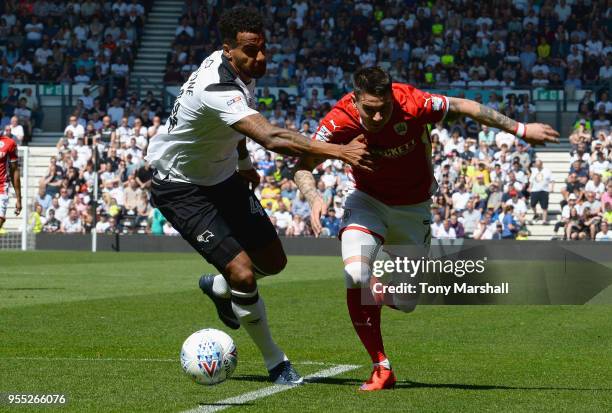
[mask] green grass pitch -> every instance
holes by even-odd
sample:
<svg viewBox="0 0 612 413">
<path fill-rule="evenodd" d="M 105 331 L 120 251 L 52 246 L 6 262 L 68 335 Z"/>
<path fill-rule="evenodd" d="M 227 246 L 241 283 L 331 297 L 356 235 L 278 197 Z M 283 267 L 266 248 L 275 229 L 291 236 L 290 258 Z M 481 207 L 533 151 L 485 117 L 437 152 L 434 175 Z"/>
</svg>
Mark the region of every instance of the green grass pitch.
<svg viewBox="0 0 612 413">
<path fill-rule="evenodd" d="M 612 410 L 612 305 L 561 306 L 422 306 L 410 315 L 383 309 L 383 331 L 388 351 L 400 382 L 395 390 L 362 395 L 355 390 L 370 372 L 369 361 L 351 327 L 345 306 L 342 267 L 339 257 L 291 257 L 284 273 L 259 282 L 274 336 L 304 375 L 338 364 L 357 364 L 359 369 L 228 409 L 251 412 L 294 411 L 526 412 L 600 412 Z M 213 306 L 197 288 L 198 275 L 212 269 L 195 254 L 161 254 L 49 252 L 18 253 L 0 252 L 0 393 L 65 393 L 69 400 L 67 406 L 47 408 L 52 411 L 97 412 L 179 412 L 269 386 L 260 356 L 243 330 L 229 332 L 217 319 Z M 182 342 L 189 334 L 203 327 L 221 328 L 233 336 L 239 351 L 239 364 L 233 378 L 216 387 L 194 385 L 181 371 L 178 355 Z M 0 405 L 0 411 L 29 411 L 33 409 Z"/>
</svg>

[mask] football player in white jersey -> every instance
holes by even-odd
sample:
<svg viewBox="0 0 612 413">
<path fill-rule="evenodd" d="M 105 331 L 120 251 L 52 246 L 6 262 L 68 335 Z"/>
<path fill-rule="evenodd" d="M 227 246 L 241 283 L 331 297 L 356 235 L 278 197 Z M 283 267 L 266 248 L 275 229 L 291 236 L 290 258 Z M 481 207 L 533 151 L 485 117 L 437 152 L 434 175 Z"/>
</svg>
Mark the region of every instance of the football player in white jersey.
<svg viewBox="0 0 612 413">
<path fill-rule="evenodd" d="M 246 147 L 245 135 L 271 151 L 292 156 L 308 155 L 342 160 L 354 166 L 369 169 L 372 162 L 361 137 L 343 146 L 308 140 L 296 132 L 273 126 L 253 108 L 256 101 L 253 94 L 256 79 L 262 77 L 266 70 L 266 52 L 263 19 L 257 12 L 246 8 L 234 8 L 224 13 L 219 23 L 224 49 L 212 53 L 190 77 L 182 87 L 163 131 L 150 141 L 147 159 L 155 170 L 152 186 L 152 202 L 174 227 L 205 259 L 216 267 L 220 274 L 201 276 L 199 286 L 215 303 L 219 317 L 230 328 L 244 327 L 261 352 L 271 380 L 278 384 L 293 385 L 302 383 L 302 379 L 292 366 L 284 352 L 276 345 L 269 331 L 264 304 L 258 293 L 256 279 L 281 272 L 286 264 L 286 257 L 276 232 L 247 182 L 259 183 L 259 176 L 253 168 Z"/>
</svg>

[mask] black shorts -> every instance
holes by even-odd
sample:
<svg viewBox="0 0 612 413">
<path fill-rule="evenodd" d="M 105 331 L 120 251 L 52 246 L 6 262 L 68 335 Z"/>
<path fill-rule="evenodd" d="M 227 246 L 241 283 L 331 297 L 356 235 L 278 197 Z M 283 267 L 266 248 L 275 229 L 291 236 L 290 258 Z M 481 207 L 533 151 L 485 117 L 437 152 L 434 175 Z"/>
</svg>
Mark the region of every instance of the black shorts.
<svg viewBox="0 0 612 413">
<path fill-rule="evenodd" d="M 226 180 L 214 186 L 200 186 L 195 184 L 171 182 L 154 177 L 151 185 L 152 203 L 164 216 L 190 245 L 221 272 L 242 250 L 249 251 L 264 246 L 278 237 L 274 227 L 253 192 L 237 173 Z"/>
<path fill-rule="evenodd" d="M 549 194 L 547 191 L 539 191 L 535 192 L 531 192 L 530 197 L 531 197 L 530 202 L 532 208 L 533 208 L 539 203 L 542 208 L 542 209 L 547 210 L 548 208 Z"/>
</svg>

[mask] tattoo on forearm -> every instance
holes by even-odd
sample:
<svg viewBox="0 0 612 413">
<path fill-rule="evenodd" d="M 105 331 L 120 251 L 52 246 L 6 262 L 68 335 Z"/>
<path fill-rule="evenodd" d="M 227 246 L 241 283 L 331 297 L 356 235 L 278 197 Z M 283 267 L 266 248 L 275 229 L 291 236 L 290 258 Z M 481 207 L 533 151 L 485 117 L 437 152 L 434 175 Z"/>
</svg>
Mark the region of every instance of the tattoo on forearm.
<svg viewBox="0 0 612 413">
<path fill-rule="evenodd" d="M 286 155 L 295 156 L 299 156 L 312 151 L 313 142 L 306 138 L 299 133 L 273 126 L 261 115 L 257 114 L 246 117 L 234 124 L 233 128 L 254 140 L 269 150 Z"/>
<path fill-rule="evenodd" d="M 294 180 L 299 189 L 304 195 L 307 201 L 311 204 L 315 200 L 321 196 L 317 192 L 315 180 L 311 172 L 304 170 L 298 170 L 294 176 Z"/>
<path fill-rule="evenodd" d="M 300 156 L 305 154 L 310 153 L 312 145 L 312 141 L 299 134 L 298 133 L 283 129 L 279 134 L 272 139 L 273 143 L 284 150 L 286 154 L 293 156 Z"/>
<path fill-rule="evenodd" d="M 509 132 L 513 132 L 516 126 L 516 121 L 515 121 L 500 113 L 484 105 L 480 104 L 479 111 L 477 115 L 475 120 L 493 127 L 499 128 Z"/>
</svg>

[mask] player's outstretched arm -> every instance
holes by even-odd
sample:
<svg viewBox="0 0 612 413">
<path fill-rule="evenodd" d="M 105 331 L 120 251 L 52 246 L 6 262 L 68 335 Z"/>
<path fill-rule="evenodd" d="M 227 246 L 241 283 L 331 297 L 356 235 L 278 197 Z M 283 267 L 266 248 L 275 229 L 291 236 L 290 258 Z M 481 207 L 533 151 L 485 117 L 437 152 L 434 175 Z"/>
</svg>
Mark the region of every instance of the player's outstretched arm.
<svg viewBox="0 0 612 413">
<path fill-rule="evenodd" d="M 16 198 L 15 215 L 19 215 L 22 209 L 22 199 L 21 190 L 20 173 L 18 163 L 15 161 L 10 161 L 10 174 L 13 187 L 15 192 Z"/>
<path fill-rule="evenodd" d="M 311 208 L 311 227 L 316 237 L 320 234 L 322 229 L 321 222 L 322 215 L 326 213 L 327 206 L 316 188 L 316 183 L 311 171 L 319 164 L 323 161 L 312 157 L 302 157 L 294 169 L 294 180 L 298 188 L 309 203 Z"/>
<path fill-rule="evenodd" d="M 550 126 L 546 124 L 536 123 L 523 124 L 511 119 L 504 115 L 486 106 L 472 100 L 449 97 L 449 112 L 451 115 L 456 114 L 468 116 L 478 122 L 516 135 L 532 145 L 544 145 L 547 143 L 559 143 L 559 133 Z"/>
<path fill-rule="evenodd" d="M 356 139 L 345 145 L 337 145 L 308 139 L 296 132 L 271 125 L 261 114 L 254 114 L 245 117 L 232 125 L 233 129 L 249 137 L 267 149 L 277 153 L 293 156 L 309 155 L 318 158 L 324 158 L 339 159 L 353 166 L 372 171 L 373 163 L 363 139 Z"/>
</svg>

